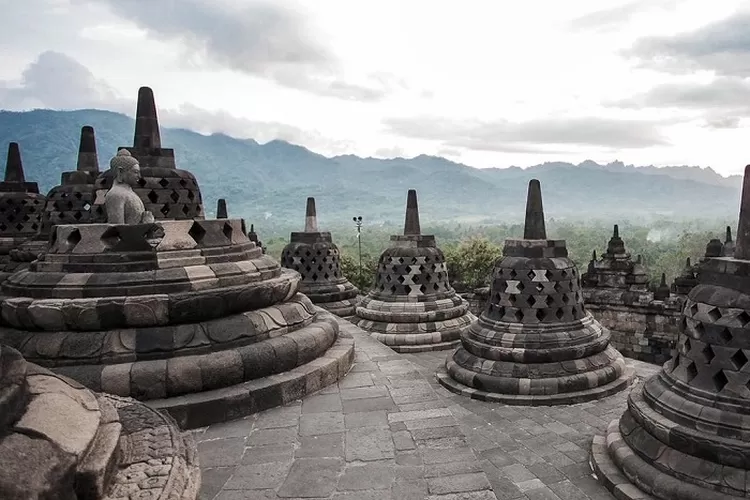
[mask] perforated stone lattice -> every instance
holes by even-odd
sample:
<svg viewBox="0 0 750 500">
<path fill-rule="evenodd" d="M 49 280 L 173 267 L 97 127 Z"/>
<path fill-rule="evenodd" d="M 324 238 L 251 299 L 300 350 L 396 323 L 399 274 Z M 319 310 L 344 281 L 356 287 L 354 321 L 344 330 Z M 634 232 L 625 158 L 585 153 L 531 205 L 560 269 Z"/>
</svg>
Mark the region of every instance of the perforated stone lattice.
<svg viewBox="0 0 750 500">
<path fill-rule="evenodd" d="M 141 178 L 134 190 L 144 203 L 145 209 L 151 211 L 156 219 L 168 219 L 181 220 L 203 218 L 204 214 L 201 194 L 197 181 L 191 173 L 177 169 L 152 167 L 154 168 L 141 168 Z M 96 195 L 92 211 L 92 218 L 94 222 L 106 222 L 106 215 L 104 209 L 104 196 L 112 184 L 112 173 L 108 171 L 98 177 L 95 184 L 96 188 Z"/>
<path fill-rule="evenodd" d="M 39 194 L 25 193 L 20 193 L 14 194 L 8 193 L 0 198 L 0 235 L 27 235 L 32 236 L 37 233 L 41 226 L 41 221 L 45 203 L 45 197 Z"/>
<path fill-rule="evenodd" d="M 744 309 L 716 307 L 712 305 L 688 299 L 685 305 L 675 357 L 672 362 L 672 376 L 692 387 L 730 396 L 746 398 L 750 397 L 750 313 Z"/>
<path fill-rule="evenodd" d="M 517 269 L 502 267 L 502 262 L 500 267 L 496 268 L 490 298 L 484 314 L 490 320 L 520 323 L 546 323 L 569 322 L 585 318 L 585 313 L 579 275 L 574 266 L 561 269 Z"/>
<path fill-rule="evenodd" d="M 282 266 L 299 272 L 302 276 L 302 281 L 315 283 L 338 279 L 342 277 L 340 266 L 340 251 L 335 245 L 331 245 L 324 248 L 314 248 L 311 246 L 307 246 L 291 248 L 285 248 L 281 255 Z"/>
<path fill-rule="evenodd" d="M 452 291 L 448 277 L 447 268 L 441 253 L 434 255 L 400 256 L 391 256 L 383 254 L 379 262 L 375 286 L 381 295 L 397 295 L 416 296 L 448 292 Z"/>
<path fill-rule="evenodd" d="M 95 194 L 93 185 L 73 185 L 71 186 L 58 186 L 52 189 L 47 195 L 47 199 L 42 217 L 42 232 L 48 233 L 53 225 L 85 223 L 91 222 L 91 211 L 94 201 Z"/>
</svg>

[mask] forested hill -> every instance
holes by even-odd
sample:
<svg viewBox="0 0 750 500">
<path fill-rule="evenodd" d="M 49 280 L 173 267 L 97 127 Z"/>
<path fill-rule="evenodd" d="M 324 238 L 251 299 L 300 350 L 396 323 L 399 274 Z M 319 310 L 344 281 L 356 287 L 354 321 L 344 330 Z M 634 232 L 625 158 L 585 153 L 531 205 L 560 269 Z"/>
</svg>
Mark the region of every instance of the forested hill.
<svg viewBox="0 0 750 500">
<path fill-rule="evenodd" d="M 527 181 L 533 177 L 541 180 L 547 217 L 567 218 L 598 217 L 607 219 L 696 218 L 736 216 L 741 183 L 740 176 L 725 178 L 710 170 L 695 167 L 635 168 L 618 163 L 599 165 L 590 161 L 577 165 L 558 162 L 522 168 L 476 169 L 441 158 L 423 155 L 410 159 L 400 158 L 385 160 L 348 155 L 328 158 L 284 141 L 273 141 L 262 145 L 252 140 L 241 140 L 218 134 L 206 136 L 188 130 L 162 128 L 163 147 L 174 148 L 179 168 L 190 170 L 199 180 L 208 214 L 213 214 L 217 197 L 227 197 L 230 215 L 286 225 L 298 221 L 302 225 L 305 196 L 315 196 L 322 225 L 346 224 L 353 215 L 364 215 L 372 222 L 402 221 L 407 189 L 418 189 L 422 219 L 482 222 L 520 221 L 524 210 Z M 20 142 L 27 178 L 39 182 L 41 190 L 47 190 L 59 182 L 61 172 L 74 169 L 81 125 L 89 124 L 95 127 L 101 167 L 106 168 L 108 160 L 118 146 L 132 144 L 134 120 L 125 115 L 99 110 L 60 111 L 36 110 L 21 113 L 0 111 L 0 143 L 4 149 L 9 141 Z"/>
</svg>

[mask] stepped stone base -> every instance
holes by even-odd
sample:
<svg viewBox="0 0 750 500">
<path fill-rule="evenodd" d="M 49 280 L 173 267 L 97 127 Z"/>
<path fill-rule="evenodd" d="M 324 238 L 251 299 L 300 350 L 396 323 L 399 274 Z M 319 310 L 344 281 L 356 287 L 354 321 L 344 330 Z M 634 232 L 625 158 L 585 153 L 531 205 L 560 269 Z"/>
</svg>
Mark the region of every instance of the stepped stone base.
<svg viewBox="0 0 750 500">
<path fill-rule="evenodd" d="M 445 366 L 441 366 L 436 373 L 437 380 L 444 387 L 454 393 L 466 396 L 483 401 L 525 406 L 544 406 L 576 404 L 599 399 L 609 396 L 625 389 L 632 383 L 635 377 L 635 373 L 632 367 L 625 366 L 621 375 L 616 379 L 608 384 L 594 387 L 588 390 L 551 394 L 508 394 L 491 392 L 475 389 L 454 380 L 448 373 L 448 369 L 458 366 L 449 356 Z M 593 380 L 594 385 L 597 380 Z"/>
<path fill-rule="evenodd" d="M 228 387 L 162 399 L 149 400 L 145 403 L 151 407 L 169 413 L 183 429 L 191 429 L 238 418 L 294 401 L 334 383 L 346 375 L 351 368 L 354 358 L 354 339 L 341 328 L 334 344 L 322 356 L 288 371 L 244 382 Z M 320 309 L 318 314 L 331 318 L 335 316 Z M 344 319 L 336 318 L 337 322 L 343 323 Z"/>
<path fill-rule="evenodd" d="M 591 448 L 590 465 L 600 480 L 618 499 L 705 500 L 728 500 L 734 498 L 748 498 L 745 492 L 748 470 L 717 463 L 700 456 L 688 455 L 664 442 L 674 443 L 681 448 L 689 441 L 680 425 L 670 421 L 644 404 L 643 385 L 638 385 L 629 395 L 629 409 L 622 417 L 611 422 L 604 435 L 595 436 Z M 728 439 L 719 437 L 719 441 L 728 445 L 720 450 L 722 458 L 736 458 L 742 460 L 746 455 Z M 648 411 L 648 429 L 642 426 L 629 412 Z M 695 438 L 705 438 L 701 445 L 711 442 L 710 431 L 693 431 Z M 628 442 L 635 443 L 639 450 L 635 450 Z M 658 439 L 649 432 L 659 434 Z M 670 399 L 667 394 L 664 401 Z"/>
</svg>

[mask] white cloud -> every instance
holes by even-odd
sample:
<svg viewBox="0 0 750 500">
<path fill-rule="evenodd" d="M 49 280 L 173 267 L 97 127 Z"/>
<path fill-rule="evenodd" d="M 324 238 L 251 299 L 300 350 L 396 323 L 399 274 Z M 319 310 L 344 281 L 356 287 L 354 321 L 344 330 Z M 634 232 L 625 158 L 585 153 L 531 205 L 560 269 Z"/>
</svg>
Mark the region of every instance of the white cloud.
<svg viewBox="0 0 750 500">
<path fill-rule="evenodd" d="M 544 9 L 536 2 L 452 2 L 380 0 L 376 2 L 341 0 L 311 3 L 298 0 L 162 0 L 27 0 L 4 7 L 5 24 L 0 39 L 5 62 L 0 68 L 0 105 L 13 108 L 99 106 L 132 114 L 137 87 L 147 85 L 154 89 L 164 124 L 259 139 L 284 138 L 325 154 L 398 155 L 443 154 L 477 166 L 529 165 L 552 160 L 582 161 L 587 158 L 641 164 L 703 164 L 728 174 L 747 162 L 742 147 L 748 107 L 741 103 L 747 86 L 746 35 L 741 29 L 748 1 L 642 0 L 545 2 Z M 70 77 L 59 79 L 63 57 L 68 57 Z M 28 65 L 47 52 L 34 69 Z"/>
</svg>

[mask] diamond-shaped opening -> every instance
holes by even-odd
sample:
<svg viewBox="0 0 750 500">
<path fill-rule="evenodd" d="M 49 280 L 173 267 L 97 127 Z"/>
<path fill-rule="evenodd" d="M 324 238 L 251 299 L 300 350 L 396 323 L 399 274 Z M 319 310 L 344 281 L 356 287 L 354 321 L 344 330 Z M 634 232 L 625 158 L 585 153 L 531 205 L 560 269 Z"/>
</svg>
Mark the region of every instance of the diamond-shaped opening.
<svg viewBox="0 0 750 500">
<path fill-rule="evenodd" d="M 407 274 L 411 272 L 411 268 L 408 264 L 404 269 Z"/>
<path fill-rule="evenodd" d="M 394 293 L 395 295 L 396 290 L 397 290 L 395 285 L 392 285 L 390 288 L 391 293 Z"/>
<path fill-rule="evenodd" d="M 191 227 L 188 233 L 197 243 L 201 243 L 201 242 L 204 237 L 206 233 L 205 229 L 197 222 L 194 222 Z"/>
<path fill-rule="evenodd" d="M 564 316 L 564 312 L 562 308 L 557 308 L 555 315 L 558 319 L 558 320 L 562 320 L 563 316 Z"/>
<path fill-rule="evenodd" d="M 710 344 L 707 344 L 701 351 L 702 356 L 703 356 L 706 363 L 710 364 L 711 362 L 715 357 L 716 356 Z"/>
<path fill-rule="evenodd" d="M 24 225 L 21 223 L 17 223 L 19 224 L 16 224 L 15 228 L 19 231 L 21 231 L 23 229 Z"/>
<path fill-rule="evenodd" d="M 674 360 L 672 363 L 672 371 L 675 371 L 678 366 L 680 362 L 680 356 L 678 353 L 676 356 L 675 354 Z"/>
<path fill-rule="evenodd" d="M 684 342 L 682 342 L 683 348 L 683 354 L 686 354 L 691 350 L 692 346 L 690 341 L 689 338 L 685 337 L 684 338 Z"/>
<path fill-rule="evenodd" d="M 718 336 L 721 341 L 728 344 L 729 343 L 733 340 L 733 336 L 731 332 L 728 328 L 725 327 L 720 331 Z"/>
<path fill-rule="evenodd" d="M 562 287 L 560 284 L 560 282 L 555 282 L 554 288 L 555 292 L 559 292 L 558 293 L 562 292 Z"/>
<path fill-rule="evenodd" d="M 170 198 L 176 203 L 179 201 L 180 197 L 179 193 L 176 191 L 174 189 L 170 195 Z"/>
<path fill-rule="evenodd" d="M 77 245 L 81 240 L 81 235 L 79 230 L 75 229 L 69 233 L 66 239 L 66 244 L 68 247 L 68 249 L 71 249 Z"/>
<path fill-rule="evenodd" d="M 187 182 L 185 179 L 180 179 L 179 183 L 182 187 L 186 187 L 188 183 Z"/>
<path fill-rule="evenodd" d="M 745 311 L 743 311 L 738 314 L 736 318 L 740 323 L 741 327 L 745 328 L 749 322 L 750 324 L 750 315 Z"/>
<path fill-rule="evenodd" d="M 527 276 L 529 280 L 533 280 L 535 278 L 536 274 L 533 270 L 529 270 L 529 271 L 526 276 Z"/>
<path fill-rule="evenodd" d="M 420 292 L 424 294 L 425 293 L 427 292 L 427 288 L 423 283 L 419 288 Z"/>
<path fill-rule="evenodd" d="M 695 331 L 699 334 L 699 338 L 704 336 L 705 334 L 705 327 L 702 322 L 697 322 L 694 326 Z"/>
<path fill-rule="evenodd" d="M 555 302 L 553 297 L 550 295 L 548 295 L 545 301 L 545 302 L 548 307 L 552 307 L 554 303 Z"/>
<path fill-rule="evenodd" d="M 537 301 L 538 300 L 533 297 L 535 296 L 529 296 L 527 300 L 529 307 L 533 307 L 536 303 Z"/>
<path fill-rule="evenodd" d="M 166 217 L 169 215 L 170 211 L 170 205 L 168 204 L 164 204 L 160 210 L 161 213 Z"/>
<path fill-rule="evenodd" d="M 74 219 L 78 221 L 79 220 L 83 217 L 83 214 L 79 211 L 77 211 L 72 215 Z"/>
<path fill-rule="evenodd" d="M 318 280 L 318 275 L 317 273 L 313 273 L 312 278 L 315 282 L 316 281 Z"/>
<path fill-rule="evenodd" d="M 511 269 L 509 275 L 510 279 L 514 279 L 517 275 L 516 271 L 513 269 Z"/>
<path fill-rule="evenodd" d="M 678 327 L 680 333 L 685 333 L 687 326 L 687 322 L 686 317 L 682 316 L 680 321 Z"/>
<path fill-rule="evenodd" d="M 117 245 L 121 240 L 119 229 L 115 226 L 109 226 L 102 234 L 101 239 L 107 247 L 111 248 Z"/>
<path fill-rule="evenodd" d="M 520 282 L 517 284 L 517 288 L 519 292 L 524 292 L 522 291 L 526 288 L 525 287 L 522 282 Z"/>
<path fill-rule="evenodd" d="M 561 272 L 561 278 L 564 279 L 568 277 L 568 273 L 567 271 L 563 269 Z"/>
<path fill-rule="evenodd" d="M 748 361 L 747 357 L 741 349 L 736 351 L 735 354 L 730 357 L 730 360 L 734 366 L 736 370 L 740 370 Z"/>
<path fill-rule="evenodd" d="M 722 316 L 721 312 L 718 307 L 714 307 L 708 311 L 707 314 L 712 321 L 715 322 L 719 320 Z"/>
<path fill-rule="evenodd" d="M 433 289 L 436 291 L 438 291 L 440 287 L 437 282 L 433 284 Z"/>
<path fill-rule="evenodd" d="M 163 187 L 161 188 L 165 188 L 169 185 L 169 181 L 165 178 L 161 178 L 158 183 Z"/>
<path fill-rule="evenodd" d="M 691 316 L 695 316 L 696 315 L 698 311 L 698 307 L 697 304 L 693 303 L 689 308 L 689 311 Z"/>
<path fill-rule="evenodd" d="M 513 314 L 514 317 L 517 322 L 522 322 L 524 315 L 521 309 L 516 309 Z"/>
<path fill-rule="evenodd" d="M 537 292 L 540 293 L 543 291 L 544 287 L 541 283 L 537 283 L 535 287 Z"/>
<path fill-rule="evenodd" d="M 232 225 L 228 222 L 226 222 L 223 227 L 222 231 L 226 238 L 230 240 L 232 239 L 233 229 Z"/>
<path fill-rule="evenodd" d="M 574 306 L 571 310 L 571 314 L 573 319 L 578 319 L 581 314 L 579 312 L 579 308 L 576 306 Z"/>
<path fill-rule="evenodd" d="M 152 202 L 150 203 L 157 203 L 158 199 L 158 194 L 153 190 L 152 190 L 147 194 L 147 198 Z"/>
<path fill-rule="evenodd" d="M 693 361 L 689 360 L 686 360 L 686 371 L 687 381 L 688 383 L 692 381 L 698 374 L 698 371 Z"/>
<path fill-rule="evenodd" d="M 508 298 L 509 302 L 514 306 L 517 300 L 517 296 L 513 294 L 510 294 Z"/>
<path fill-rule="evenodd" d="M 725 374 L 723 370 L 719 370 L 712 378 L 713 383 L 715 388 L 717 392 L 721 392 L 728 383 L 729 381 Z"/>
<path fill-rule="evenodd" d="M 570 299 L 569 295 L 564 293 L 561 298 L 562 302 L 567 305 L 570 301 Z"/>
<path fill-rule="evenodd" d="M 543 321 L 544 317 L 545 317 L 545 313 L 543 309 L 537 309 L 536 313 L 536 317 L 540 322 Z"/>
<path fill-rule="evenodd" d="M 397 279 L 397 281 L 401 284 L 403 284 L 405 280 L 405 279 L 403 275 L 399 275 Z"/>
<path fill-rule="evenodd" d="M 404 288 L 405 291 L 407 295 L 411 293 L 412 289 L 409 285 L 405 285 Z"/>
<path fill-rule="evenodd" d="M 188 191 L 187 194 L 188 199 L 192 202 L 195 198 L 195 193 L 194 195 L 193 191 Z"/>
</svg>

